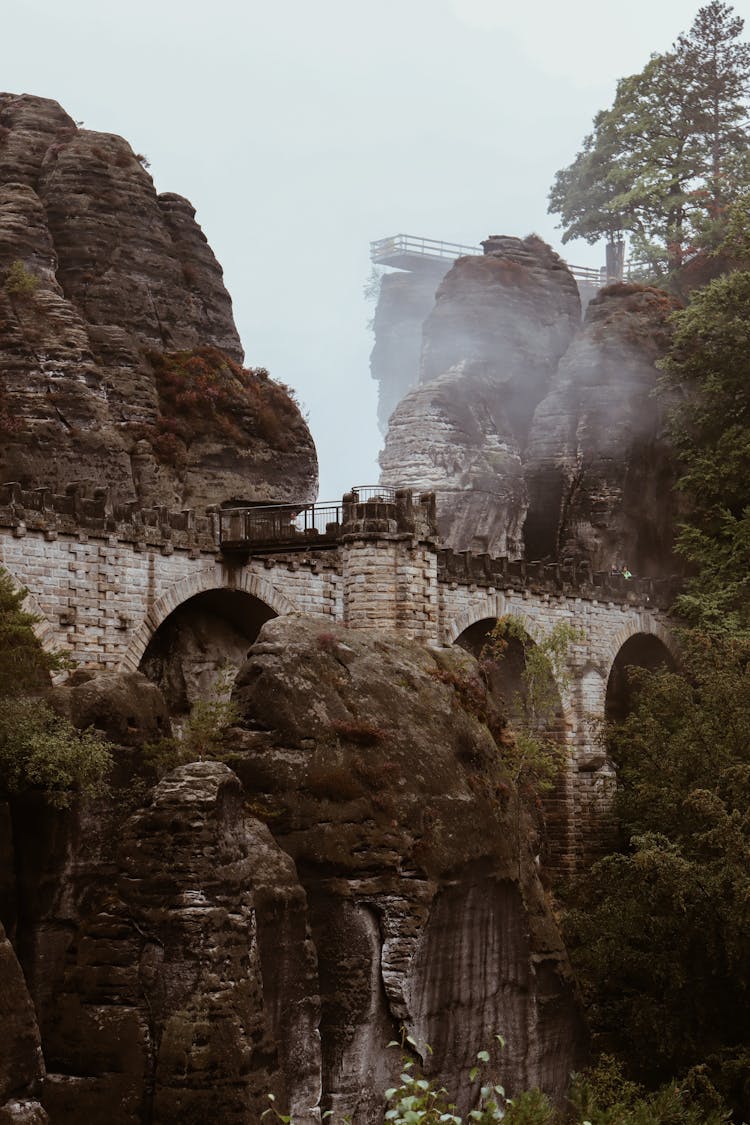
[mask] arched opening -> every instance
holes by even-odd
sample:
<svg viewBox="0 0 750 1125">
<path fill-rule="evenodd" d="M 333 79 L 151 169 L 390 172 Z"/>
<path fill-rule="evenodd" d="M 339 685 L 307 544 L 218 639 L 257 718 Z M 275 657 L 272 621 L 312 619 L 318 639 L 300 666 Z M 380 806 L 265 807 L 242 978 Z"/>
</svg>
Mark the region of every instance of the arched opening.
<svg viewBox="0 0 750 1125">
<path fill-rule="evenodd" d="M 467 651 L 477 659 L 482 660 L 485 674 L 491 694 L 500 701 L 510 720 L 514 711 L 518 710 L 524 698 L 524 682 L 523 675 L 526 665 L 525 645 L 521 638 L 514 636 L 504 638 L 502 655 L 493 659 L 492 631 L 497 624 L 497 618 L 479 620 L 467 628 L 453 642 Z M 533 643 L 529 637 L 527 643 Z"/>
<path fill-rule="evenodd" d="M 634 691 L 630 671 L 634 666 L 653 671 L 665 668 L 671 670 L 675 669 L 675 661 L 667 647 L 658 637 L 651 634 L 638 633 L 629 638 L 621 647 L 614 661 L 608 678 L 605 702 L 605 717 L 610 722 L 622 722 L 632 710 L 634 702 Z"/>
<path fill-rule="evenodd" d="M 177 607 L 162 623 L 152 637 L 140 662 L 140 670 L 161 688 L 171 714 L 176 717 L 187 715 L 196 700 L 210 697 L 220 676 L 226 669 L 230 676 L 244 661 L 249 648 L 256 638 L 264 622 L 276 616 L 276 612 L 261 600 L 243 591 L 224 589 L 213 589 L 193 596 Z"/>
<path fill-rule="evenodd" d="M 493 642 L 492 632 L 497 624 L 497 618 L 479 620 L 467 628 L 457 637 L 455 643 L 482 661 L 484 676 L 491 694 L 506 718 L 509 738 L 515 746 L 507 751 L 511 775 L 518 785 L 521 798 L 531 807 L 541 807 L 541 847 L 546 867 L 560 871 L 568 865 L 571 853 L 568 791 L 569 779 L 567 765 L 567 727 L 563 704 L 558 685 L 551 675 L 541 687 L 538 674 L 535 687 L 530 687 L 529 656 L 538 650 L 534 641 L 518 622 L 502 636 L 500 646 Z M 523 741 L 531 749 L 521 750 Z"/>
</svg>

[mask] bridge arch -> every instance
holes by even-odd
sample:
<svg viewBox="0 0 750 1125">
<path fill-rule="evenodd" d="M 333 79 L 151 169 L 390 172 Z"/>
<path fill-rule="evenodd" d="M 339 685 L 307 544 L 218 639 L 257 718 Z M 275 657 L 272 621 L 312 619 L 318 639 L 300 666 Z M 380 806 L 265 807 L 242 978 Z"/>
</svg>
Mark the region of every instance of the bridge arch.
<svg viewBox="0 0 750 1125">
<path fill-rule="evenodd" d="M 471 608 L 459 614 L 448 622 L 444 630 L 444 638 L 446 645 L 454 644 L 459 637 L 474 625 L 484 620 L 499 619 L 504 616 L 511 614 L 520 620 L 529 636 L 536 642 L 540 639 L 540 630 L 534 618 L 521 607 L 508 605 L 508 599 L 501 593 L 483 595 L 472 602 Z"/>
<path fill-rule="evenodd" d="M 675 669 L 677 662 L 674 647 L 670 637 L 664 630 L 652 631 L 635 630 L 623 639 L 611 663 L 606 681 L 604 700 L 604 715 L 608 720 L 621 721 L 626 717 L 633 705 L 632 687 L 628 675 L 629 668 L 637 667 L 652 671 L 662 668 Z"/>
<path fill-rule="evenodd" d="M 498 616 L 512 616 L 522 626 L 524 637 L 516 632 L 506 635 L 502 655 L 495 656 L 485 647 L 498 615 L 477 618 L 474 613 L 463 615 L 456 623 L 468 620 L 468 624 L 456 637 L 453 643 L 465 649 L 483 662 L 483 672 L 489 693 L 496 699 L 505 715 L 510 732 L 523 730 L 527 722 L 531 721 L 533 731 L 547 742 L 557 747 L 558 758 L 551 789 L 541 799 L 543 814 L 538 823 L 541 833 L 539 844 L 545 863 L 550 869 L 562 872 L 572 866 L 575 846 L 574 839 L 575 826 L 572 819 L 573 793 L 573 733 L 575 729 L 575 717 L 567 684 L 561 684 L 555 676 L 541 714 L 528 711 L 529 687 L 525 677 L 529 652 L 545 638 L 544 629 L 527 613 L 513 607 Z"/>
<path fill-rule="evenodd" d="M 675 661 L 677 660 L 677 651 L 674 639 L 666 627 L 652 614 L 646 611 L 641 611 L 627 616 L 621 627 L 610 636 L 604 655 L 602 671 L 604 675 L 608 677 L 618 655 L 625 644 L 632 638 L 640 634 L 657 638 Z"/>
<path fill-rule="evenodd" d="M 261 602 L 271 610 L 271 616 L 282 616 L 297 612 L 297 607 L 282 593 L 268 581 L 251 572 L 244 573 L 232 584 L 218 582 L 214 570 L 197 573 L 174 583 L 166 593 L 154 603 L 134 631 L 125 654 L 120 663 L 119 671 L 137 671 L 148 646 L 157 631 L 174 611 L 196 596 L 217 591 L 244 593 Z"/>
</svg>

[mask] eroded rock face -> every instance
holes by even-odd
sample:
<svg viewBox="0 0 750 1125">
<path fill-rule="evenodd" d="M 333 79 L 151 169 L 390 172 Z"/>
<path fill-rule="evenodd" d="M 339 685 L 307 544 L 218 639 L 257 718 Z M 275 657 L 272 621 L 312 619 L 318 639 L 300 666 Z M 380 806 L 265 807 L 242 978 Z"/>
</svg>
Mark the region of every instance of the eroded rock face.
<svg viewBox="0 0 750 1125">
<path fill-rule="evenodd" d="M 49 1119 L 37 1099 L 45 1073 L 36 1014 L 23 974 L 15 953 L 0 921 L 0 1026 L 2 1030 L 2 1048 L 0 1052 L 0 1125 L 43 1125 Z"/>
<path fill-rule="evenodd" d="M 492 1068 L 512 1090 L 537 1084 L 559 1097 L 578 1058 L 580 1027 L 564 950 L 538 878 L 534 829 L 518 812 L 497 745 L 478 715 L 493 708 L 476 679 L 476 663 L 465 650 L 431 650 L 401 638 L 294 616 L 266 622 L 237 679 L 234 696 L 244 718 L 225 738 L 226 762 L 194 762 L 169 772 L 150 793 L 137 783 L 139 746 L 163 734 L 166 713 L 157 688 L 138 674 L 93 676 L 81 672 L 51 696 L 59 710 L 118 739 L 119 784 L 111 798 L 54 810 L 33 794 L 12 801 L 15 940 L 39 1021 L 39 1040 L 31 1024 L 20 1037 L 24 1057 L 11 1060 L 8 1093 L 28 1101 L 35 1094 L 26 1048 L 41 1043 L 47 1072 L 40 1100 L 56 1125 L 91 1119 L 126 1125 L 226 1121 L 234 1125 L 255 1125 L 271 1091 L 300 1125 L 316 1125 L 328 1107 L 364 1125 L 382 1122 L 383 1092 L 399 1074 L 399 1052 L 386 1049 L 402 1023 L 421 1046 L 426 1070 L 467 1102 L 466 1071 L 501 1028 L 509 1044 Z M 143 715 L 133 716 L 133 702 L 143 690 Z"/>
<path fill-rule="evenodd" d="M 317 1121 L 316 1008 L 315 961 L 307 947 L 305 901 L 291 861 L 279 849 L 264 826 L 243 815 L 239 782 L 227 768 L 217 763 L 195 763 L 177 769 L 156 787 L 151 805 L 131 818 L 124 828 L 115 883 L 88 911 L 67 954 L 66 972 L 45 1030 L 45 1047 L 66 1076 L 48 1078 L 46 1099 L 55 1120 L 65 1120 L 69 1105 L 78 1116 L 107 1107 L 109 1119 L 138 1122 L 150 1101 L 149 1117 L 158 1122 L 206 1121 L 215 1118 L 249 1125 L 259 1119 L 270 1091 L 296 1108 L 302 1121 Z"/>
<path fill-rule="evenodd" d="M 597 571 L 624 561 L 634 573 L 645 575 L 669 573 L 672 567 L 672 539 L 678 503 L 674 492 L 675 462 L 664 434 L 664 405 L 654 394 L 659 374 L 656 363 L 666 352 L 670 341 L 669 317 L 677 303 L 660 290 L 633 285 L 617 285 L 605 290 L 589 304 L 584 327 L 561 360 L 553 388 L 536 409 L 524 462 L 529 492 L 529 510 L 524 531 L 527 557 L 589 558 Z"/>
<path fill-rule="evenodd" d="M 383 483 L 436 491 L 440 531 L 446 545 L 458 550 L 471 549 L 517 558 L 523 553 L 521 531 L 528 503 L 521 463 L 533 412 L 548 391 L 559 359 L 567 348 L 580 321 L 580 300 L 574 279 L 561 259 L 541 240 L 533 236 L 523 240 L 493 236 L 484 243 L 485 256 L 459 258 L 438 289 L 434 309 L 425 322 L 419 386 L 407 394 L 392 415 L 381 460 Z"/>
<path fill-rule="evenodd" d="M 13 833 L 17 924 L 14 938 L 39 1018 L 40 1035 L 24 1025 L 17 1038 L 23 1052 L 8 1058 L 9 1079 L 0 1092 L 29 1098 L 29 1045 L 41 1046 L 46 1064 L 42 1101 L 55 1123 L 106 1120 L 118 1125 L 225 1120 L 243 1125 L 256 1125 L 272 1091 L 306 1125 L 319 1123 L 320 1064 L 318 987 L 315 952 L 310 940 L 305 896 L 290 858 L 277 846 L 266 826 L 246 812 L 238 779 L 221 763 L 198 762 L 178 768 L 161 781 L 150 796 L 138 783 L 137 756 L 143 745 L 165 733 L 166 710 L 157 688 L 139 674 L 92 676 L 78 672 L 72 685 L 54 691 L 52 703 L 82 725 L 95 725 L 117 741 L 115 787 L 111 798 L 55 810 L 33 795 L 13 799 Z M 15 979 L 2 962 L 0 984 Z M 144 703 L 134 722 L 133 709 L 139 694 Z M 40 1092 L 44 1069 L 36 1068 Z M 17 999 L 19 1020 L 25 1010 Z"/>
<path fill-rule="evenodd" d="M 402 1022 L 423 1048 L 425 1067 L 452 1091 L 466 1091 L 466 1074 L 479 1050 L 490 1046 L 499 1027 L 508 1039 L 507 1053 L 497 1063 L 511 1089 L 537 1084 L 560 1096 L 578 1051 L 579 1027 L 563 947 L 537 878 L 531 834 L 518 845 L 514 804 L 493 738 L 471 709 L 461 705 L 461 691 L 476 678 L 476 662 L 462 650 L 430 650 L 396 636 L 368 633 L 295 617 L 267 622 L 237 679 L 234 696 L 244 715 L 243 729 L 232 733 L 229 761 L 282 847 L 293 857 L 307 896 L 320 973 L 323 1107 L 350 1114 L 361 1125 L 382 1121 L 382 1091 L 397 1072 L 398 1056 L 384 1048 Z"/>
<path fill-rule="evenodd" d="M 63 491 L 70 482 L 88 478 L 111 487 L 118 501 L 200 507 L 230 499 L 312 499 L 317 487 L 317 464 L 310 432 L 285 389 L 241 368 L 242 352 L 220 268 L 186 200 L 171 193 L 157 196 L 150 175 L 122 137 L 80 129 L 56 102 L 27 95 L 0 94 L 0 438 L 0 478 Z"/>
</svg>

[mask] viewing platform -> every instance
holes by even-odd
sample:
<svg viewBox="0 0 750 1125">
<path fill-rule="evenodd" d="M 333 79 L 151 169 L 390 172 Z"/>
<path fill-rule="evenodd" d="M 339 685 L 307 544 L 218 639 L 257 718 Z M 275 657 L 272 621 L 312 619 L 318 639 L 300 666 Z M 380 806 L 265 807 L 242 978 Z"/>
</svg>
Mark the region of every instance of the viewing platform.
<svg viewBox="0 0 750 1125">
<path fill-rule="evenodd" d="M 484 252 L 480 246 L 472 246 L 419 237 L 404 233 L 370 242 L 370 257 L 374 265 L 391 267 L 410 272 L 422 272 L 433 271 L 442 264 L 447 271 L 449 264 L 463 256 L 483 256 Z M 608 283 L 606 266 L 601 268 L 577 266 L 566 263 L 577 282 L 601 288 Z"/>
<path fill-rule="evenodd" d="M 219 549 L 228 554 L 243 553 L 254 555 L 277 551 L 302 551 L 327 549 L 337 547 L 344 535 L 357 533 L 366 526 L 367 530 L 394 533 L 406 531 L 431 536 L 436 534 L 435 506 L 433 493 L 418 494 L 406 489 L 396 489 L 384 486 L 355 486 L 338 502 L 264 505 L 222 509 L 219 513 Z"/>
</svg>

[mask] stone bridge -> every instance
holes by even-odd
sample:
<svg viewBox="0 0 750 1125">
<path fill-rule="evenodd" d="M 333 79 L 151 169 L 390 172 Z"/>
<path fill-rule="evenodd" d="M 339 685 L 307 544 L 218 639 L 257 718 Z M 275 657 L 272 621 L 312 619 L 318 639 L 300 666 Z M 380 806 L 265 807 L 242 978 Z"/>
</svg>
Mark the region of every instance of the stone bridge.
<svg viewBox="0 0 750 1125">
<path fill-rule="evenodd" d="M 107 670 L 137 670 L 172 622 L 189 623 L 193 610 L 220 614 L 239 632 L 245 651 L 269 616 L 297 613 L 312 614 L 355 628 L 395 629 L 433 646 L 460 643 L 478 654 L 489 627 L 507 613 L 519 618 L 532 641 L 542 638 L 563 621 L 581 633 L 569 654 L 570 676 L 560 687 L 558 734 L 567 747 L 568 768 L 553 801 L 554 840 L 549 862 L 569 868 L 587 853 L 589 829 L 611 794 L 613 771 L 597 742 L 597 728 L 605 713 L 626 705 L 626 664 L 653 666 L 669 657 L 672 646 L 664 610 L 673 595 L 669 582 L 592 574 L 588 567 L 534 564 L 440 550 L 436 542 L 434 497 L 402 491 L 362 500 L 357 493 L 344 497 L 337 523 L 328 526 L 326 535 L 304 533 L 279 548 L 267 542 L 261 547 L 235 528 L 242 513 L 212 510 L 204 514 L 112 507 L 103 489 L 89 495 L 77 485 L 58 496 L 45 489 L 26 491 L 13 484 L 0 487 L 0 563 L 28 593 L 27 606 L 39 616 L 38 634 L 46 646 L 66 650 L 81 666 Z"/>
</svg>

